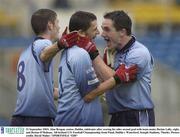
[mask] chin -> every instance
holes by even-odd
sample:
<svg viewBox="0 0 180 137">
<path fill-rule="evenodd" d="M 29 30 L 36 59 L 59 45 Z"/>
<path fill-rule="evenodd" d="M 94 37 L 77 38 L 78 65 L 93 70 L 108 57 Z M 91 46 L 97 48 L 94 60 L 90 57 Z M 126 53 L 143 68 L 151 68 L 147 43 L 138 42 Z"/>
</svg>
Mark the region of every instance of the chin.
<svg viewBox="0 0 180 137">
<path fill-rule="evenodd" d="M 116 45 L 110 41 L 107 41 L 107 46 L 110 48 L 116 48 Z"/>
<path fill-rule="evenodd" d="M 95 37 L 91 39 L 94 43 L 95 41 Z"/>
<path fill-rule="evenodd" d="M 58 40 L 59 39 L 59 35 L 56 35 L 54 38 L 54 40 Z"/>
</svg>

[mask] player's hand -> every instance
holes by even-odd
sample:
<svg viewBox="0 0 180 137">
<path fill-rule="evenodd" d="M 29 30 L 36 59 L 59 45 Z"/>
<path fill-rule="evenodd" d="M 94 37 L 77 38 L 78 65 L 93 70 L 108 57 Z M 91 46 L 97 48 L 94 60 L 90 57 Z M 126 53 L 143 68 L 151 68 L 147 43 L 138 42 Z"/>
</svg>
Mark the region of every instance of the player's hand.
<svg viewBox="0 0 180 137">
<path fill-rule="evenodd" d="M 75 45 L 76 45 L 78 37 L 78 35 L 76 31 L 72 32 L 68 34 L 67 33 L 67 27 L 63 33 L 62 37 L 58 40 L 57 45 L 60 50 L 65 48 L 69 48 Z"/>
<path fill-rule="evenodd" d="M 128 68 L 126 68 L 125 64 L 121 64 L 117 70 L 116 70 L 114 78 L 116 82 L 116 84 L 123 83 L 131 82 L 135 80 L 137 76 L 137 72 L 138 70 L 137 65 L 133 65 Z"/>
<path fill-rule="evenodd" d="M 65 35 L 68 34 L 68 28 L 67 25 L 63 33 L 62 34 L 63 37 Z"/>
<path fill-rule="evenodd" d="M 83 97 L 84 101 L 88 103 L 95 99 L 96 98 L 96 94 L 93 92 L 91 92 L 89 93 Z"/>
<path fill-rule="evenodd" d="M 54 100 L 57 100 L 59 97 L 59 89 L 54 87 L 54 93 L 53 91 L 54 96 Z"/>
<path fill-rule="evenodd" d="M 95 43 L 92 42 L 88 37 L 79 35 L 78 37 L 77 44 L 78 46 L 84 49 L 89 53 L 91 60 L 94 60 L 99 54 L 99 53 L 96 47 Z"/>
</svg>

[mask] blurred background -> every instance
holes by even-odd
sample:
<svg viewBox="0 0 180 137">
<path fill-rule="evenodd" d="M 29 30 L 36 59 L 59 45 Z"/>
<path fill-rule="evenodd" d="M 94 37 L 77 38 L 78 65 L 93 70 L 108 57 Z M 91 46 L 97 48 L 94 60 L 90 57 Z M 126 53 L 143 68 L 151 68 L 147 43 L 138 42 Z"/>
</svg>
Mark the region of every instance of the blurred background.
<svg viewBox="0 0 180 137">
<path fill-rule="evenodd" d="M 61 31 L 67 26 L 71 15 L 78 10 L 84 10 L 92 12 L 96 14 L 98 19 L 99 27 L 100 29 L 104 13 L 113 10 L 125 10 L 131 17 L 133 21 L 133 33 L 139 41 L 146 45 L 154 57 L 156 62 L 152 79 L 152 96 L 155 104 L 156 122 L 156 126 L 180 126 L 180 52 L 180 0 L 0 0 L 0 126 L 9 124 L 9 121 L 14 109 L 16 101 L 16 65 L 21 51 L 29 45 L 34 36 L 31 29 L 30 23 L 30 19 L 33 12 L 40 8 L 49 8 L 55 10 L 58 14 L 60 19 Z M 97 45 L 102 55 L 103 48 L 105 47 L 105 43 L 99 35 L 96 40 Z M 55 57 L 55 81 L 57 81 L 57 77 L 59 58 L 60 54 Z M 102 100 L 104 110 L 105 122 L 108 123 L 109 117 L 107 114 L 107 107 L 105 101 Z"/>
</svg>

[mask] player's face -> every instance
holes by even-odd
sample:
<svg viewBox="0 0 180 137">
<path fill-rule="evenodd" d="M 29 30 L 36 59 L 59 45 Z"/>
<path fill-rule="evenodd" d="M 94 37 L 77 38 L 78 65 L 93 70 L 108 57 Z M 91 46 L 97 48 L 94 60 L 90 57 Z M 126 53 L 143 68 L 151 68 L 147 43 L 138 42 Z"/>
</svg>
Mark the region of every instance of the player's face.
<svg viewBox="0 0 180 137">
<path fill-rule="evenodd" d="M 53 24 L 52 31 L 51 30 L 52 34 L 51 32 L 52 36 L 53 41 L 54 40 L 59 38 L 59 30 L 60 32 L 59 19 L 57 17 L 55 21 Z"/>
<path fill-rule="evenodd" d="M 102 32 L 101 36 L 104 37 L 105 41 L 106 41 L 108 46 L 117 47 L 120 41 L 120 35 L 119 31 L 116 31 L 115 26 L 114 28 L 113 21 L 110 19 L 104 19 L 104 20 L 101 27 L 102 27 Z"/>
<path fill-rule="evenodd" d="M 90 26 L 88 30 L 85 32 L 86 36 L 87 36 L 91 39 L 95 39 L 98 34 L 100 34 L 100 33 L 97 27 L 97 20 L 93 20 L 95 21 L 92 21 Z"/>
</svg>

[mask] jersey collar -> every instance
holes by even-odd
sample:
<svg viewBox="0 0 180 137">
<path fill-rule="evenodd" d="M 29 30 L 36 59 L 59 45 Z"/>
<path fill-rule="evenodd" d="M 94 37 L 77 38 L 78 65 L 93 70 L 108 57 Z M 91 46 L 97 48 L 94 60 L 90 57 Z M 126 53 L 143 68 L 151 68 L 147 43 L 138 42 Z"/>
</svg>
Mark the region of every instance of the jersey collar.
<svg viewBox="0 0 180 137">
<path fill-rule="evenodd" d="M 133 35 L 132 37 L 126 45 L 120 50 L 118 51 L 124 53 L 128 51 L 131 46 L 133 45 L 136 40 L 136 39 Z"/>
<path fill-rule="evenodd" d="M 45 39 L 42 37 L 38 36 L 34 38 L 34 41 L 41 39 Z"/>
</svg>

